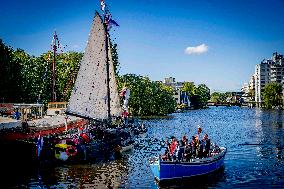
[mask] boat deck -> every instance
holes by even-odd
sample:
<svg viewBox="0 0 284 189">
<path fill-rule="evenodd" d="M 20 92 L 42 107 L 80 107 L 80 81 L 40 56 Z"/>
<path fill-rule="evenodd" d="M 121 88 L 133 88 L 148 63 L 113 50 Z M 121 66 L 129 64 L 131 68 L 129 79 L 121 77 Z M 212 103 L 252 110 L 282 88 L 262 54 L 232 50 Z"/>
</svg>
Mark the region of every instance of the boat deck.
<svg viewBox="0 0 284 189">
<path fill-rule="evenodd" d="M 0 140 L 4 141 L 17 140 L 22 140 L 36 138 L 40 135 L 42 136 L 46 136 L 52 134 L 61 133 L 70 129 L 83 126 L 88 124 L 88 120 L 74 116 L 68 116 L 66 120 L 66 116 L 62 115 L 58 115 L 58 116 L 47 117 L 35 120 L 29 121 L 28 122 L 28 129 L 26 129 L 22 128 L 22 124 L 21 120 L 17 126 L 17 127 L 10 128 L 4 127 L 7 129 L 3 129 L 0 133 Z M 3 121 L 3 124 L 7 125 L 12 123 L 14 122 L 8 122 L 8 120 L 5 124 Z"/>
</svg>

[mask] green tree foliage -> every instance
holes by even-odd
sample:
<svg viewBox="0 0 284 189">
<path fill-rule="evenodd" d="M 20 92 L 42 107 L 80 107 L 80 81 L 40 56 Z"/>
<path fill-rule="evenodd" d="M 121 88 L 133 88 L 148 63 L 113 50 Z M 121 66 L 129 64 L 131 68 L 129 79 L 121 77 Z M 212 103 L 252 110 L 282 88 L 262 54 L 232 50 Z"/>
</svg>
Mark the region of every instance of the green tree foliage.
<svg viewBox="0 0 284 189">
<path fill-rule="evenodd" d="M 151 81 L 148 77 L 139 76 L 134 74 L 128 74 L 119 77 L 119 90 L 121 90 L 123 86 L 127 86 L 130 89 L 131 93 L 129 101 L 129 110 L 132 115 L 137 116 L 163 115 L 165 115 L 174 112 L 176 105 L 175 99 L 173 97 L 173 88 L 166 86 L 159 82 L 155 82 Z"/>
<path fill-rule="evenodd" d="M 47 100 L 51 98 L 51 94 L 49 91 L 51 90 L 51 86 L 49 85 L 50 81 L 49 81 L 51 73 L 50 69 L 47 69 L 48 73 L 45 73 L 47 64 L 45 60 L 43 55 L 39 57 L 31 57 L 25 61 L 22 61 L 22 67 L 21 76 L 22 84 L 21 89 L 22 87 L 23 92 L 22 96 L 23 102 L 30 103 L 35 103 L 40 94 L 42 99 Z M 15 54 L 15 58 L 17 58 L 21 56 L 21 54 Z"/>
<path fill-rule="evenodd" d="M 14 50 L 10 47 L 6 46 L 0 39 L 0 74 L 1 78 L 0 87 L 0 101 L 11 102 L 16 102 L 35 103 L 40 95 L 44 103 L 46 103 L 52 100 L 52 65 L 53 57 L 51 52 L 44 53 L 38 57 L 31 56 L 22 50 L 20 49 Z M 68 100 L 75 81 L 79 63 L 83 57 L 83 53 L 74 52 L 60 53 L 56 57 L 56 86 L 57 100 Z M 62 96 L 66 88 L 68 92 L 66 96 Z"/>
<path fill-rule="evenodd" d="M 21 88 L 21 74 L 22 62 L 26 62 L 30 57 L 22 51 L 23 50 L 18 49 L 15 51 L 10 47 L 6 46 L 0 38 L 0 76 L 1 80 L 0 85 L 0 101 L 9 102 L 13 101 L 14 102 L 20 102 L 22 98 L 22 94 L 23 92 Z M 15 55 L 19 55 L 20 56 L 15 56 Z"/>
<path fill-rule="evenodd" d="M 196 87 L 192 82 L 185 82 L 181 90 L 187 92 L 188 95 L 191 103 L 191 106 L 196 109 L 203 108 L 207 106 L 207 103 L 210 98 L 210 90 L 205 84 L 201 84 Z"/>
<path fill-rule="evenodd" d="M 116 77 L 119 75 L 119 70 L 120 64 L 118 58 L 118 53 L 117 44 L 112 42 L 110 44 L 111 49 L 111 53 L 114 67 L 114 69 Z"/>
<path fill-rule="evenodd" d="M 56 63 L 57 73 L 56 81 L 57 85 L 56 87 L 57 91 L 57 99 L 59 100 L 68 101 L 70 97 L 72 90 L 74 86 L 77 75 L 79 68 L 79 63 L 80 63 L 83 56 L 83 53 L 75 52 L 68 52 L 66 53 L 58 54 Z M 65 89 L 67 91 L 65 96 L 64 93 Z"/>
<path fill-rule="evenodd" d="M 200 84 L 196 89 L 196 95 L 199 96 L 198 101 L 198 105 L 202 108 L 207 106 L 207 103 L 210 98 L 210 89 L 204 84 Z"/>
<path fill-rule="evenodd" d="M 282 92 L 282 85 L 278 83 L 273 82 L 265 85 L 263 95 L 265 108 L 271 109 L 276 107 L 281 106 L 283 105 Z"/>
<path fill-rule="evenodd" d="M 211 95 L 210 101 L 212 102 L 216 102 L 214 103 L 219 102 L 226 102 L 227 98 L 228 98 L 228 94 L 219 92 L 213 92 Z"/>
<path fill-rule="evenodd" d="M 196 86 L 191 82 L 185 82 L 182 88 L 180 89 L 183 91 L 188 93 L 186 94 L 190 97 L 191 97 L 196 94 Z"/>
</svg>

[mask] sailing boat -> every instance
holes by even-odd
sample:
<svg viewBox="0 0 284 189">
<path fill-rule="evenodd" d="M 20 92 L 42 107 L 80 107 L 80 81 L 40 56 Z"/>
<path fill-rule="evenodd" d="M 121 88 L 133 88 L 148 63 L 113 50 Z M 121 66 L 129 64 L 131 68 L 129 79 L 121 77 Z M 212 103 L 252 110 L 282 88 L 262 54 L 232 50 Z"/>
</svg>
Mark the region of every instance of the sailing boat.
<svg viewBox="0 0 284 189">
<path fill-rule="evenodd" d="M 106 10 L 103 19 L 97 11 L 94 17 L 85 52 L 81 62 L 76 81 L 67 106 L 66 114 L 73 115 L 105 124 L 106 128 L 112 124 L 112 119 L 119 117 L 122 113 L 122 109 L 120 105 L 120 99 L 117 87 L 117 82 L 116 80 L 110 45 L 110 39 L 108 31 L 109 27 L 109 12 Z M 133 148 L 133 144 L 122 146 L 123 140 L 118 143 L 119 148 L 116 146 L 112 149 L 119 149 L 119 153 L 120 151 L 130 146 Z M 122 132 L 117 132 L 112 129 L 106 130 L 107 132 L 112 133 L 114 138 L 118 137 Z M 111 140 L 106 142 L 111 143 Z"/>
</svg>

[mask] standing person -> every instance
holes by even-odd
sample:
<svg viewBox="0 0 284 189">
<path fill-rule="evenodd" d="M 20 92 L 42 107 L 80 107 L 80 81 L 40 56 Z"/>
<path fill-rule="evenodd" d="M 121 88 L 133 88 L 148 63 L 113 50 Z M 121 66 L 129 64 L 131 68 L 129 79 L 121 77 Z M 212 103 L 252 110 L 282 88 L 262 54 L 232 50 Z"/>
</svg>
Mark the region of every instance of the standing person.
<svg viewBox="0 0 284 189">
<path fill-rule="evenodd" d="M 208 135 L 207 132 L 204 136 L 203 140 L 204 142 L 203 141 L 204 145 L 204 148 L 203 157 L 207 157 L 211 154 L 209 154 L 210 146 L 210 142 L 211 142 L 209 138 L 208 139 Z"/>
<path fill-rule="evenodd" d="M 197 134 L 198 135 L 198 139 L 201 140 L 201 137 L 202 129 L 199 125 L 198 127 Z"/>
<path fill-rule="evenodd" d="M 125 109 L 122 114 L 122 118 L 123 116 L 125 126 L 128 126 L 128 118 L 129 114 Z"/>
<path fill-rule="evenodd" d="M 196 156 L 196 150 L 197 144 L 196 139 L 193 135 L 192 138 L 190 145 L 191 149 L 191 154 L 192 152 L 191 156 L 195 158 Z"/>
<path fill-rule="evenodd" d="M 17 108 L 15 113 L 14 114 L 14 118 L 18 120 L 20 119 L 21 115 L 21 114 L 18 110 L 18 108 Z"/>
<path fill-rule="evenodd" d="M 185 134 L 182 138 L 182 143 L 184 146 L 187 145 L 188 140 Z"/>
<path fill-rule="evenodd" d="M 177 146 L 177 142 L 176 138 L 173 138 L 171 143 L 170 146 L 170 154 L 172 158 L 170 159 L 175 160 L 175 151 Z"/>
<path fill-rule="evenodd" d="M 196 154 L 198 158 L 202 158 L 203 156 L 203 141 L 198 138 L 199 137 L 196 137 L 197 149 L 196 147 L 197 154 Z"/>
</svg>

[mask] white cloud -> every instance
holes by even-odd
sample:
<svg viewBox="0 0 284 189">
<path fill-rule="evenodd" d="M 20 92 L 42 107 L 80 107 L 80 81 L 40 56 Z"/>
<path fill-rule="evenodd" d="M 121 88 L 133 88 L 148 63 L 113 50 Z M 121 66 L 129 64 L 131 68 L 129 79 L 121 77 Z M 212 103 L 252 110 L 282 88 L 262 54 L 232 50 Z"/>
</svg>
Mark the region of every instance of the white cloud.
<svg viewBox="0 0 284 189">
<path fill-rule="evenodd" d="M 185 49 L 185 53 L 190 55 L 191 54 L 200 54 L 204 53 L 208 51 L 208 46 L 204 44 L 201 44 L 201 45 L 193 47 L 188 47 Z"/>
</svg>

